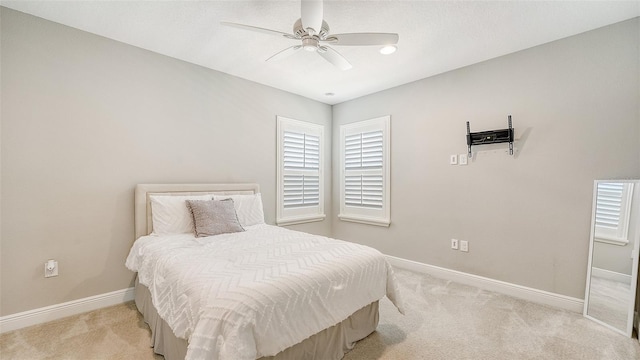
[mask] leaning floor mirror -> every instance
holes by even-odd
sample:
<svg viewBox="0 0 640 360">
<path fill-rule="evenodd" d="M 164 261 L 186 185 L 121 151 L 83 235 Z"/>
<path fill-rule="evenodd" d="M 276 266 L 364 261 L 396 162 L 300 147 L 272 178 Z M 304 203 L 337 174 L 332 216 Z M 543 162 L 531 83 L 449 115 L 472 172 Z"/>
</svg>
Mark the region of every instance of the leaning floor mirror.
<svg viewBox="0 0 640 360">
<path fill-rule="evenodd" d="M 584 316 L 627 336 L 632 337 L 638 272 L 638 262 L 640 230 L 640 180 L 596 180 L 594 186 L 590 246 L 584 308 Z"/>
</svg>

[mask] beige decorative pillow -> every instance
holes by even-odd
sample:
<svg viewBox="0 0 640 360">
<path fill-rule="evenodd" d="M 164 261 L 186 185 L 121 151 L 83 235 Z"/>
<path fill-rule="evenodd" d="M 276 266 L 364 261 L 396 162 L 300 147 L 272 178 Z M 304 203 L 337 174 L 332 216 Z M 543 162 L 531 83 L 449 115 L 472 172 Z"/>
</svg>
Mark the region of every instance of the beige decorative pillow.
<svg viewBox="0 0 640 360">
<path fill-rule="evenodd" d="M 195 227 L 195 232 L 197 237 L 201 237 L 212 236 L 220 234 L 246 231 L 239 223 L 234 204 L 232 199 L 226 199 L 224 200 L 187 200 L 187 205 L 192 214 Z"/>
</svg>

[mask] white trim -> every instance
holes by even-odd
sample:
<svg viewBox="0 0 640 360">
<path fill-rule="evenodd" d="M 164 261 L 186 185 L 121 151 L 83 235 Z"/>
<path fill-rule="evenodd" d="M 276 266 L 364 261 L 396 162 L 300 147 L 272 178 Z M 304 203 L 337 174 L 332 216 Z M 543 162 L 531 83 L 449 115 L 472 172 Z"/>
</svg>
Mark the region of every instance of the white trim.
<svg viewBox="0 0 640 360">
<path fill-rule="evenodd" d="M 629 285 L 631 284 L 632 279 L 631 275 L 621 273 L 596 267 L 593 266 L 591 276 L 597 277 L 619 282 Z"/>
<path fill-rule="evenodd" d="M 405 259 L 392 256 L 386 254 L 387 259 L 391 265 L 401 268 L 421 273 L 428 274 L 440 278 L 445 279 L 491 291 L 500 293 L 533 302 L 571 311 L 581 313 L 583 308 L 583 300 L 576 298 L 546 291 L 527 287 L 511 283 L 462 272 Z"/>
<path fill-rule="evenodd" d="M 378 218 L 361 216 L 349 214 L 348 215 L 340 214 L 337 216 L 340 220 L 359 223 L 370 225 L 374 225 L 378 226 L 389 227 L 390 225 L 390 218 Z"/>
<path fill-rule="evenodd" d="M 75 300 L 63 303 L 0 317 L 0 333 L 11 331 L 30 326 L 35 325 L 86 312 L 106 307 L 123 303 L 134 299 L 134 287 L 107 293 Z"/>
<path fill-rule="evenodd" d="M 626 245 L 630 242 L 626 239 L 608 238 L 604 236 L 602 237 L 597 237 L 593 240 L 600 243 L 605 243 L 620 246 L 624 246 Z"/>
<path fill-rule="evenodd" d="M 588 258 L 587 274 L 586 279 L 585 292 L 585 296 L 583 304 L 583 316 L 587 317 L 589 301 L 588 294 L 590 294 L 591 280 L 591 276 L 595 238 L 596 209 L 597 198 L 598 188 L 598 184 L 597 180 L 594 182 L 592 199 L 593 199 L 591 222 L 590 236 Z"/>
<path fill-rule="evenodd" d="M 311 216 L 289 217 L 282 219 L 277 219 L 277 225 L 280 226 L 292 225 L 313 222 L 322 221 L 327 217 L 323 214 L 321 215 Z"/>
</svg>

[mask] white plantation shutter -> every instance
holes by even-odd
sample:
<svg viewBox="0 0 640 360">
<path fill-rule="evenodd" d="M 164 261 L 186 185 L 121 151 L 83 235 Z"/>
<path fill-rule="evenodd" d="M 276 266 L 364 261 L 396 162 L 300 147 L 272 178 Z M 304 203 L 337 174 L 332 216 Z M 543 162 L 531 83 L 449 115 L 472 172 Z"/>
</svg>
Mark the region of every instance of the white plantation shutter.
<svg viewBox="0 0 640 360">
<path fill-rule="evenodd" d="M 341 126 L 341 211 L 339 216 L 342 220 L 353 221 L 377 225 L 389 226 L 390 221 L 389 214 L 389 166 L 388 162 L 389 142 L 389 116 L 350 124 Z"/>
<path fill-rule="evenodd" d="M 620 222 L 620 218 L 623 200 L 624 184 L 622 183 L 599 183 L 598 186 L 596 216 L 596 226 L 605 228 L 618 229 Z"/>
<path fill-rule="evenodd" d="M 322 196 L 323 192 L 322 169 L 322 155 L 323 127 L 314 124 L 278 117 L 278 156 L 279 160 L 278 175 L 278 206 L 277 221 L 279 225 L 321 220 L 324 218 Z"/>
<path fill-rule="evenodd" d="M 382 174 L 383 166 L 383 132 L 379 130 L 354 134 L 345 136 L 344 154 L 345 162 L 345 183 L 344 188 L 346 205 L 379 208 L 383 208 L 383 178 Z M 360 170 L 370 170 L 375 172 L 364 173 Z"/>
<path fill-rule="evenodd" d="M 630 210 L 630 206 L 633 189 L 633 183 L 615 182 L 599 182 L 597 186 L 595 217 L 595 238 L 616 241 L 624 243 L 628 242 L 627 238 L 628 234 Z"/>
<path fill-rule="evenodd" d="M 285 208 L 290 208 L 304 206 L 317 206 L 319 202 L 320 185 L 319 178 L 319 165 L 320 149 L 319 136 L 302 133 L 298 133 L 289 131 L 284 131 L 284 186 L 283 199 Z"/>
<path fill-rule="evenodd" d="M 345 169 L 382 168 L 383 164 L 383 133 L 381 130 L 377 130 L 345 136 Z"/>
<path fill-rule="evenodd" d="M 317 206 L 319 203 L 319 176 L 295 175 L 284 175 L 284 195 L 283 202 L 284 208 L 292 208 L 304 206 Z"/>
<path fill-rule="evenodd" d="M 284 131 L 284 164 L 285 168 L 296 169 L 306 169 L 319 170 L 319 158 L 320 154 L 319 141 L 319 136 L 316 136 L 303 133 L 298 133 L 290 131 Z"/>
<path fill-rule="evenodd" d="M 366 207 L 382 209 L 383 205 L 383 175 L 345 175 L 345 203 L 347 206 Z"/>
</svg>

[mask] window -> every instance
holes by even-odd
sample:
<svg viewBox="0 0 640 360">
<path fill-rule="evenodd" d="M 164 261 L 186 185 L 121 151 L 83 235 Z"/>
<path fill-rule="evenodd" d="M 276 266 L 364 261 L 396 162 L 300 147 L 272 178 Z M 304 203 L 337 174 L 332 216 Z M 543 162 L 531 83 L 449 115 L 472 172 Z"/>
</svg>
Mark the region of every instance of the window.
<svg viewBox="0 0 640 360">
<path fill-rule="evenodd" d="M 324 191 L 323 168 L 324 130 L 323 126 L 277 116 L 278 145 L 278 158 L 277 185 L 278 201 L 276 221 L 278 225 L 285 225 L 315 221 L 320 221 L 325 218 L 324 209 Z"/>
<path fill-rule="evenodd" d="M 390 116 L 368 120 L 340 126 L 340 209 L 339 218 L 342 220 L 382 226 L 390 226 L 390 171 L 389 162 Z"/>
<path fill-rule="evenodd" d="M 628 244 L 628 237 L 629 221 L 631 206 L 630 208 L 633 190 L 633 183 L 611 182 L 609 183 L 598 183 L 597 188 L 595 216 L 595 237 L 597 241 L 623 245 Z"/>
</svg>

